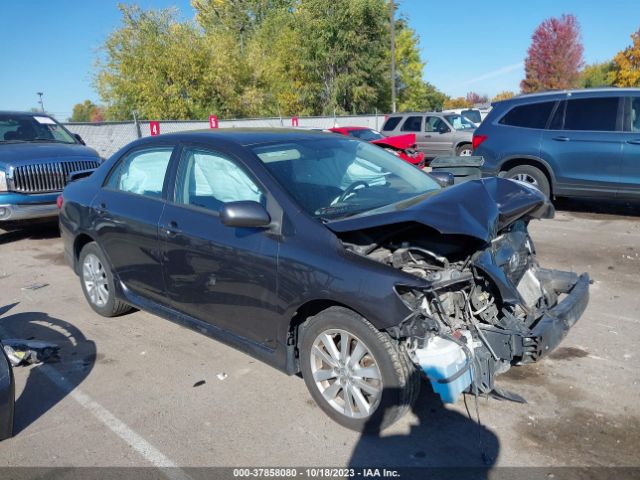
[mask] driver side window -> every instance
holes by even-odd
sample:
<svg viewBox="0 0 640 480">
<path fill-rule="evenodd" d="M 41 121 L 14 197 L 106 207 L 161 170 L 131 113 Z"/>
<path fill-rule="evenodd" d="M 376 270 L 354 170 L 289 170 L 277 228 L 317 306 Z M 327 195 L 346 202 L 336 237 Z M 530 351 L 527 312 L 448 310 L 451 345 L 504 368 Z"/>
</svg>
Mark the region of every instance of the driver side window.
<svg viewBox="0 0 640 480">
<path fill-rule="evenodd" d="M 175 199 L 178 204 L 195 206 L 216 212 L 226 203 L 237 201 L 254 201 L 265 204 L 265 198 L 258 186 L 237 163 L 219 153 L 197 149 L 185 149 L 182 156 L 177 178 Z"/>
<path fill-rule="evenodd" d="M 425 132 L 429 132 L 438 133 L 446 130 L 447 127 L 445 123 L 441 118 L 437 117 L 427 117 L 425 124 Z"/>
</svg>

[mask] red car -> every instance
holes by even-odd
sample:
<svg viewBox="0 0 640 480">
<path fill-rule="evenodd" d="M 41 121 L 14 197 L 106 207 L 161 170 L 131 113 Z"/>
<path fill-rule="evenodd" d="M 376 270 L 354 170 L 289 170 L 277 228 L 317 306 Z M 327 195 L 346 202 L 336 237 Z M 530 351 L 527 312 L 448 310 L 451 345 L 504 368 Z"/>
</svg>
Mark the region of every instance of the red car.
<svg viewBox="0 0 640 480">
<path fill-rule="evenodd" d="M 337 127 L 328 129 L 329 131 L 347 136 L 351 136 L 373 143 L 398 156 L 407 162 L 422 168 L 425 164 L 424 153 L 416 150 L 416 134 L 408 134 L 396 136 L 385 137 L 380 133 L 370 128 L 364 127 L 357 127 Z"/>
</svg>

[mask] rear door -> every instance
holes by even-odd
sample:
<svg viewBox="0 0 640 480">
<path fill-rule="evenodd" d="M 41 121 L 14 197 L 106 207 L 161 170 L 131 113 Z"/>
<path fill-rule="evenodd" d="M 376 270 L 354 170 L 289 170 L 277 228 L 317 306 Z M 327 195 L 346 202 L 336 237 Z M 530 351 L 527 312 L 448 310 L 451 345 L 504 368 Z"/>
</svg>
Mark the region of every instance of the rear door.
<svg viewBox="0 0 640 480">
<path fill-rule="evenodd" d="M 431 156 L 446 155 L 451 155 L 456 132 L 441 117 L 435 116 L 427 116 L 425 122 L 425 126 L 424 130 L 425 144 Z"/>
<path fill-rule="evenodd" d="M 626 98 L 625 103 L 624 128 L 622 150 L 623 148 L 621 171 L 621 179 L 619 189 L 619 196 L 631 197 L 640 197 L 640 93 L 639 95 Z"/>
<path fill-rule="evenodd" d="M 401 126 L 399 134 L 414 133 L 416 136 L 416 148 L 421 151 L 427 153 L 428 149 L 427 142 L 426 144 L 427 139 L 425 136 L 423 129 L 423 123 L 424 117 L 421 115 L 409 115 L 404 121 Z"/>
<path fill-rule="evenodd" d="M 165 178 L 174 148 L 173 145 L 141 147 L 127 153 L 122 157 L 110 173 L 102 188 L 93 200 L 92 207 L 96 215 L 95 228 L 98 243 L 107 256 L 117 276 L 132 292 L 164 303 L 166 298 L 161 266 L 158 238 L 158 224 L 165 205 L 163 194 L 165 190 Z"/>
<path fill-rule="evenodd" d="M 164 265 L 164 274 L 169 298 L 174 308 L 190 316 L 264 345 L 275 347 L 277 312 L 277 264 L 278 238 L 264 229 L 231 227 L 220 223 L 219 210 L 227 202 L 249 200 L 267 204 L 264 189 L 238 158 L 209 147 L 185 146 L 182 151 L 175 182 L 175 190 L 165 208 L 160 222 Z"/>
<path fill-rule="evenodd" d="M 556 179 L 556 193 L 561 194 L 590 196 L 615 194 L 620 180 L 622 157 L 622 142 L 621 135 L 623 98 L 614 96 L 569 98 L 558 105 L 547 130 L 543 133 L 541 147 L 541 157 L 552 166 Z"/>
</svg>

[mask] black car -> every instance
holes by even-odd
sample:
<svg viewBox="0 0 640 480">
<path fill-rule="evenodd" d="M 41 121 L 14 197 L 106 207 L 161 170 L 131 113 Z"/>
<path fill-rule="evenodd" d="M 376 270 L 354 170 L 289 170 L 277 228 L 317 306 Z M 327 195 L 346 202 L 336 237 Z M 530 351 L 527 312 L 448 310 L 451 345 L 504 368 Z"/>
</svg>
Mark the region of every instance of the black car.
<svg viewBox="0 0 640 480">
<path fill-rule="evenodd" d="M 100 164 L 101 160 L 97 152 L 86 146 L 79 135 L 74 135 L 52 117 L 41 113 L 0 111 L 0 228 L 6 228 L 16 223 L 55 216 L 59 213 L 56 204 L 56 199 L 66 184 L 70 174 L 78 171 L 94 169 Z"/>
<path fill-rule="evenodd" d="M 411 406 L 417 395 L 423 370 L 444 401 L 456 401 L 462 391 L 478 394 L 494 390 L 494 377 L 514 364 L 535 362 L 556 346 L 585 309 L 588 299 L 588 276 L 539 268 L 527 229 L 528 219 L 552 216 L 553 208 L 536 189 L 511 180 L 492 178 L 442 188 L 434 178 L 377 147 L 354 138 L 304 131 L 234 129 L 173 134 L 137 140 L 114 155 L 90 176 L 72 183 L 64 190 L 60 222 L 66 257 L 77 273 L 89 305 L 102 316 L 115 316 L 139 307 L 227 342 L 289 374 L 301 373 L 315 401 L 330 417 L 349 428 L 374 431 L 394 422 Z"/>
</svg>

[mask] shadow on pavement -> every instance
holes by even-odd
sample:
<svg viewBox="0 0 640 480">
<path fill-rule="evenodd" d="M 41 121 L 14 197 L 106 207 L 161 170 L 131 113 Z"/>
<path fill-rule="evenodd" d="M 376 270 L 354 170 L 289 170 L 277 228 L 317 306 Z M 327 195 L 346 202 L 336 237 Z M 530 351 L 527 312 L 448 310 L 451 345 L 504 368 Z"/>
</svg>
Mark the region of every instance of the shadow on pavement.
<svg viewBox="0 0 640 480">
<path fill-rule="evenodd" d="M 576 198 L 558 198 L 553 202 L 557 211 L 567 211 L 576 213 L 597 214 L 604 214 L 622 216 L 633 216 L 640 217 L 640 200 L 611 199 L 599 198 L 600 199 Z"/>
<path fill-rule="evenodd" d="M 27 223 L 15 224 L 0 224 L 0 245 L 25 239 L 47 239 L 56 238 L 60 236 L 57 219 L 53 220 L 50 219 Z"/>
<path fill-rule="evenodd" d="M 27 339 L 52 342 L 60 347 L 58 364 L 44 363 L 39 365 L 14 367 L 15 377 L 19 376 L 18 369 L 27 369 L 28 375 L 24 388 L 15 403 L 14 428 L 13 433 L 16 436 L 52 408 L 83 381 L 90 373 L 96 361 L 96 347 L 94 342 L 85 338 L 82 332 L 67 322 L 42 312 L 25 312 L 9 314 L 11 310 L 17 303 L 0 307 L 0 337 Z M 23 382 L 17 381 L 18 386 Z"/>
<path fill-rule="evenodd" d="M 486 478 L 499 453 L 499 441 L 496 435 L 467 416 L 443 407 L 439 397 L 433 391 L 429 383 L 423 380 L 419 397 L 415 404 L 413 411 L 418 420 L 418 424 L 412 425 L 409 433 L 400 435 L 377 432 L 362 435 L 355 446 L 349 463 L 349 467 L 386 468 L 403 467 L 401 478 L 470 478 L 479 479 Z M 467 401 L 471 415 L 475 414 L 474 397 L 468 396 Z"/>
</svg>

